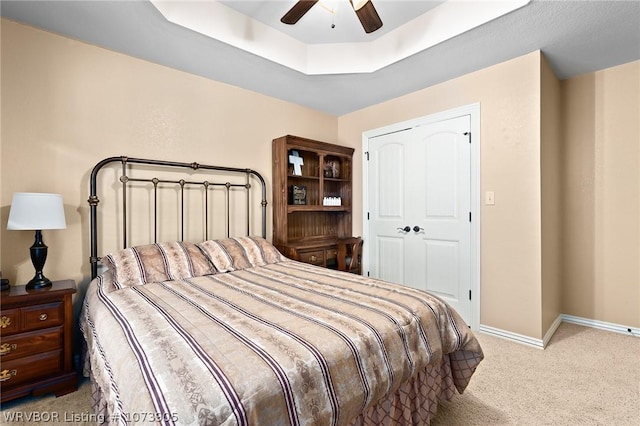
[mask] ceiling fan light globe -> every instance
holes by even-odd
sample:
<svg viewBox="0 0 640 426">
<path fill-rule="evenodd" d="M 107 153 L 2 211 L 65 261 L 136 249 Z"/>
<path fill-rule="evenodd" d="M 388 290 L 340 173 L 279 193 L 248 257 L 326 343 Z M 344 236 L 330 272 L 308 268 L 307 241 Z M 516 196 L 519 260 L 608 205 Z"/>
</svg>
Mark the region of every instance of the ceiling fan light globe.
<svg viewBox="0 0 640 426">
<path fill-rule="evenodd" d="M 362 8 L 369 0 L 350 0 L 351 3 L 354 10 L 356 11 Z"/>
</svg>

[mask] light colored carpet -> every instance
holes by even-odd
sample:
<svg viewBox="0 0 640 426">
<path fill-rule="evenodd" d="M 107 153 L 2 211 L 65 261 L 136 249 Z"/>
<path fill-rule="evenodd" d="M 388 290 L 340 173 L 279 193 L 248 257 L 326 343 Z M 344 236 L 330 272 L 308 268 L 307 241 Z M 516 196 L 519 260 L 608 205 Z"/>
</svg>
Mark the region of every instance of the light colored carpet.
<svg viewBox="0 0 640 426">
<path fill-rule="evenodd" d="M 436 418 L 431 426 L 452 425 L 609 425 L 613 426 L 640 425 L 640 338 L 566 323 L 562 323 L 545 350 L 531 347 L 482 333 L 478 334 L 485 356 L 464 394 L 455 396 L 451 401 L 441 404 Z"/>
<path fill-rule="evenodd" d="M 640 425 L 640 338 L 564 323 L 558 328 L 547 349 L 542 350 L 481 333 L 478 337 L 485 353 L 485 360 L 481 363 L 468 388 L 463 395 L 456 395 L 452 400 L 441 405 L 432 426 L 456 425 L 464 426 L 481 425 L 613 425 L 617 426 Z M 15 426 L 37 423 L 32 421 L 9 422 L 11 414 L 36 412 L 58 418 L 58 424 L 95 424 L 91 419 L 90 385 L 84 379 L 77 392 L 58 398 L 52 396 L 22 399 L 3 404 L 0 414 L 0 423 Z"/>
</svg>

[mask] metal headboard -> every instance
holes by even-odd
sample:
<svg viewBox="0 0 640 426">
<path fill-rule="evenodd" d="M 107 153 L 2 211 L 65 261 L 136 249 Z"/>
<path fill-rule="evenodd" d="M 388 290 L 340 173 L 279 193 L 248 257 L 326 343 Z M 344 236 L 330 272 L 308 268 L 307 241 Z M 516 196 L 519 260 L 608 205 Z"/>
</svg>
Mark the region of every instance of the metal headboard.
<svg viewBox="0 0 640 426">
<path fill-rule="evenodd" d="M 181 228 L 181 239 L 184 240 L 184 191 L 185 187 L 195 186 L 204 188 L 205 199 L 204 230 L 208 238 L 208 189 L 216 187 L 225 187 L 227 200 L 226 207 L 226 228 L 227 238 L 229 235 L 230 215 L 229 193 L 231 188 L 244 188 L 246 193 L 246 211 L 247 215 L 246 234 L 250 236 L 250 200 L 251 180 L 252 176 L 258 180 L 261 186 L 261 236 L 266 239 L 266 183 L 262 176 L 255 170 L 208 165 L 196 163 L 186 163 L 136 158 L 122 156 L 106 158 L 95 165 L 91 173 L 90 182 L 90 196 L 88 200 L 90 207 L 90 250 L 91 280 L 97 276 L 98 264 L 100 260 L 98 256 L 97 207 L 100 201 L 97 192 L 97 181 L 98 173 L 104 166 L 117 162 L 122 163 L 122 173 L 119 179 L 122 185 L 123 248 L 128 247 L 127 232 L 127 185 L 131 182 L 140 182 L 152 184 L 153 190 L 154 242 L 157 242 L 158 220 L 158 195 L 159 185 L 168 183 L 179 185 L 180 190 Z M 135 164 L 153 166 L 159 166 L 159 170 L 167 170 L 166 168 L 190 169 L 194 171 L 205 170 L 228 173 L 228 175 L 245 175 L 246 179 L 244 184 L 225 182 L 214 182 L 207 180 L 200 181 L 161 179 L 155 178 L 134 178 L 127 174 L 127 167 Z"/>
</svg>

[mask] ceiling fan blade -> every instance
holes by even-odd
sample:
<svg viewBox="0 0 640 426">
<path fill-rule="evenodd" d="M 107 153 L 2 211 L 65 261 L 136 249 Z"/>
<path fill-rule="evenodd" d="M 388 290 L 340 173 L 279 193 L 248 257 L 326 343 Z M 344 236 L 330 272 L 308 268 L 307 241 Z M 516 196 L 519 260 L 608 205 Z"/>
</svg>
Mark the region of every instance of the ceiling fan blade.
<svg viewBox="0 0 640 426">
<path fill-rule="evenodd" d="M 319 0 L 309 0 L 311 1 L 304 0 L 300 0 L 281 18 L 281 22 L 287 24 L 292 25 L 298 22 L 298 20 L 302 18 L 315 4 Z"/>
<path fill-rule="evenodd" d="M 383 24 L 371 0 L 366 1 L 366 3 L 356 10 L 355 8 L 353 0 L 350 1 L 366 33 L 370 33 L 375 31 L 382 27 Z"/>
</svg>

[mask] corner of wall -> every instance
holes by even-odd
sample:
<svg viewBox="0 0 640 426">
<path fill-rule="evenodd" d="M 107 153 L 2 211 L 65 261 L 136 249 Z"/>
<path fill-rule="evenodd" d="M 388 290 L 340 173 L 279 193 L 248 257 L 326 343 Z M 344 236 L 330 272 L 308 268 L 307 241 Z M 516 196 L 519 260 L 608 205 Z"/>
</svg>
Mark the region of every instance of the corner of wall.
<svg viewBox="0 0 640 426">
<path fill-rule="evenodd" d="M 562 311 L 567 315 L 605 322 L 640 327 L 640 226 L 640 124 L 640 60 L 561 81 L 563 125 L 563 139 L 562 188 L 563 193 L 562 232 L 563 255 L 562 290 Z M 628 96 L 632 92 L 639 96 Z"/>
<path fill-rule="evenodd" d="M 541 335 L 547 336 L 549 332 L 553 330 L 561 311 L 561 296 L 563 254 L 562 243 L 562 205 L 564 197 L 561 183 L 562 179 L 562 119 L 560 82 L 545 57 L 541 54 L 540 71 L 540 168 L 541 188 L 540 192 L 541 200 L 541 269 Z"/>
</svg>

